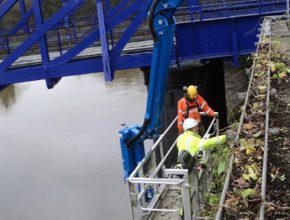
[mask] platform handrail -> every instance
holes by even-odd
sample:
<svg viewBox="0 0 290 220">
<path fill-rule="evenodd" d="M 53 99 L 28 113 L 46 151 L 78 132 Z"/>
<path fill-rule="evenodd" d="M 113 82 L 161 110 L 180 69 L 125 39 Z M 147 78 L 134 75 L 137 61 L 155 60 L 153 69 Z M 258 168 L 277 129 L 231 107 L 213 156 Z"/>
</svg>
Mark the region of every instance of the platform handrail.
<svg viewBox="0 0 290 220">
<path fill-rule="evenodd" d="M 173 169 L 175 168 L 166 169 L 165 163 L 176 146 L 177 138 L 175 140 L 167 151 L 164 156 L 162 142 L 169 131 L 177 121 L 177 116 L 174 119 L 163 133 L 159 137 L 152 147 L 142 160 L 136 167 L 127 179 L 127 182 L 129 186 L 130 193 L 133 197 L 132 204 L 132 209 L 134 207 L 138 208 L 144 212 L 143 215 L 149 215 L 153 212 L 176 212 L 183 208 L 186 215 L 184 220 L 191 219 L 190 213 L 198 207 L 199 207 L 199 191 L 198 182 L 193 184 L 192 190 L 189 190 L 190 186 L 189 178 L 192 178 L 192 175 L 199 179 L 200 179 L 204 170 L 197 171 L 197 170 L 190 174 L 188 169 Z M 183 191 L 181 204 L 174 207 L 162 208 L 155 207 L 162 195 L 166 194 L 168 189 L 178 189 Z M 206 139 L 219 132 L 219 117 L 214 117 L 202 138 Z M 203 162 L 208 163 L 208 159 L 210 158 L 210 151 L 203 151 Z M 160 150 L 160 159 L 157 164 L 155 158 L 155 154 L 157 150 Z M 148 190 L 152 190 L 152 198 L 147 201 L 148 197 Z M 192 210 L 192 202 L 194 197 L 198 200 L 195 204 L 194 208 Z M 206 116 L 206 114 L 201 112 L 201 116 Z M 208 190 L 207 186 L 205 190 Z M 154 158 L 150 157 L 154 156 Z"/>
<path fill-rule="evenodd" d="M 138 165 L 131 174 L 128 179 L 129 180 L 131 179 L 129 178 L 135 177 L 140 169 L 149 159 L 153 152 L 160 143 L 171 128 L 173 126 L 177 119 L 177 115 L 176 117 L 164 132 L 160 135 L 158 139 L 152 147 L 151 151 L 147 154 L 146 155 L 144 158 Z"/>
</svg>

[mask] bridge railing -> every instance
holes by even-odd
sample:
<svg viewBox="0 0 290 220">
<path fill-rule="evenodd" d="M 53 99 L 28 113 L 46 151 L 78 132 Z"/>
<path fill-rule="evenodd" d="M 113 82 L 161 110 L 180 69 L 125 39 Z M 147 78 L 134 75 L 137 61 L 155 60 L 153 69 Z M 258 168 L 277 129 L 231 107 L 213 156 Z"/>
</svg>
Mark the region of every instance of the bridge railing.
<svg viewBox="0 0 290 220">
<path fill-rule="evenodd" d="M 66 49 L 70 48 L 74 44 L 79 42 L 90 32 L 98 27 L 98 22 L 95 15 L 87 15 L 89 16 L 75 17 L 71 17 L 67 22 L 61 21 L 57 26 L 53 28 L 45 34 L 47 39 L 48 47 L 52 53 L 54 51 L 58 51 L 61 53 Z M 9 30 L 3 30 L 0 35 L 0 54 L 9 53 L 14 50 L 29 36 L 34 33 L 36 27 L 32 27 L 26 32 L 21 30 L 14 34 L 13 35 L 9 34 Z M 38 52 L 35 47 L 30 49 L 33 54 Z M 100 44 L 94 46 L 99 46 Z"/>
<path fill-rule="evenodd" d="M 246 14 L 253 13 L 263 15 L 266 13 L 270 13 L 279 10 L 286 12 L 287 5 L 286 4 L 287 0 L 201 0 L 199 1 L 188 1 L 189 4 L 184 7 L 179 9 L 176 14 L 179 22 L 189 21 L 200 21 L 206 19 L 210 19 L 222 17 L 241 16 L 248 15 Z M 183 17 L 177 16 L 179 15 L 183 15 Z"/>
<path fill-rule="evenodd" d="M 133 220 L 141 210 L 142 219 L 146 219 L 159 212 L 168 213 L 174 213 L 179 215 L 179 212 L 183 210 L 184 220 L 192 220 L 191 212 L 196 217 L 198 211 L 201 207 L 200 203 L 205 201 L 209 188 L 210 176 L 202 169 L 193 168 L 190 172 L 188 169 L 168 168 L 165 165 L 169 157 L 173 152 L 176 147 L 176 139 L 166 153 L 164 150 L 163 141 L 169 133 L 176 123 L 177 117 L 173 121 L 156 142 L 143 159 L 127 179 L 132 210 L 132 214 Z M 218 118 L 213 118 L 203 138 L 208 138 L 219 133 L 219 122 Z M 210 151 L 206 151 L 201 154 L 202 160 L 210 171 Z M 165 207 L 161 200 L 166 201 L 165 197 L 170 198 L 171 196 L 175 196 L 176 201 L 175 203 Z"/>
<path fill-rule="evenodd" d="M 51 52 L 59 51 L 62 55 L 62 51 L 71 48 L 75 44 L 85 39 L 87 35 L 93 31 L 99 31 L 99 25 L 96 13 L 86 16 L 78 16 L 80 17 L 69 16 L 68 19 L 60 21 L 55 27 L 48 31 L 45 35 L 47 39 L 48 49 Z M 133 10 L 126 12 L 126 8 L 121 9 L 115 13 L 122 13 L 125 18 L 119 17 L 115 19 L 119 14 L 111 14 L 109 10 L 105 16 L 107 19 L 107 37 L 110 48 L 113 48 L 122 37 L 125 31 L 134 19 L 135 11 L 138 11 L 137 7 Z M 15 28 L 13 27 L 0 31 L 0 54 L 5 54 L 9 54 L 13 51 L 29 36 L 34 33 L 35 28 L 33 23 L 27 32 L 20 29 L 15 33 L 11 34 L 11 30 Z M 152 38 L 148 27 L 146 18 L 134 34 L 132 38 L 128 39 L 128 42 L 133 42 L 143 40 L 148 40 Z M 98 37 L 90 46 L 100 46 L 100 39 Z M 40 52 L 35 50 L 35 47 L 31 47 L 32 51 L 35 53 Z M 130 0 L 127 4 L 122 7 L 129 7 Z M 112 25 L 110 22 L 117 23 Z M 146 4 L 145 0 L 143 4 Z M 115 11 L 113 8 L 111 11 Z"/>
</svg>

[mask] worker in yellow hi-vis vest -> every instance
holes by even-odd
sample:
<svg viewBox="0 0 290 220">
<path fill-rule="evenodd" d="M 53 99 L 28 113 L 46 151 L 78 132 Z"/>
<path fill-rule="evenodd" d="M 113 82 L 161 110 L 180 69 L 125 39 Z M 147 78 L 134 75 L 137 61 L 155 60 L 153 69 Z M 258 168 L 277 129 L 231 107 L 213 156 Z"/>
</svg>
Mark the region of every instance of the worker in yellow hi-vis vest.
<svg viewBox="0 0 290 220">
<path fill-rule="evenodd" d="M 214 147 L 224 143 L 228 140 L 233 140 L 237 134 L 235 132 L 228 130 L 226 135 L 222 135 L 207 139 L 202 139 L 200 135 L 198 135 L 198 121 L 191 118 L 186 118 L 183 124 L 184 133 L 180 135 L 177 140 L 178 156 L 177 163 L 175 166 L 176 169 L 182 169 L 182 168 L 191 170 L 194 165 L 196 157 L 200 151 L 205 151 L 213 148 Z M 179 213 L 183 218 L 183 207 L 179 209 Z"/>
<path fill-rule="evenodd" d="M 177 140 L 178 156 L 177 162 L 181 164 L 183 168 L 187 169 L 191 169 L 193 165 L 195 156 L 201 151 L 205 151 L 224 143 L 228 140 L 233 140 L 235 137 L 235 132 L 227 132 L 227 134 L 214 137 L 207 139 L 202 139 L 200 135 L 198 135 L 198 126 L 197 126 L 199 122 L 197 120 L 190 118 L 189 118 L 184 121 L 183 125 L 184 133 L 180 135 L 179 136 Z"/>
</svg>

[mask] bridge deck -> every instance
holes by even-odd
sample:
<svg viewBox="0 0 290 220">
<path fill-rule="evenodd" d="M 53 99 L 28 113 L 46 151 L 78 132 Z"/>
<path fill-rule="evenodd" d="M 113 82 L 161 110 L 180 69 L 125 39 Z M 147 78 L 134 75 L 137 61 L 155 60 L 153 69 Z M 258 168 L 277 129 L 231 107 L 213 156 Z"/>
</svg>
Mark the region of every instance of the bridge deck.
<svg viewBox="0 0 290 220">
<path fill-rule="evenodd" d="M 151 52 L 153 47 L 153 41 L 151 40 L 146 40 L 148 41 L 130 42 L 128 43 L 123 50 L 123 54 L 136 53 L 142 51 L 142 52 L 149 51 Z M 34 54 L 32 55 L 22 56 L 13 63 L 11 67 L 14 68 L 25 67 L 39 65 L 43 62 L 42 61 L 41 54 Z M 93 47 L 87 48 L 77 55 L 74 59 L 81 59 L 95 57 L 101 57 L 102 53 L 100 45 L 99 47 Z M 62 54 L 59 52 L 50 52 L 49 55 L 51 61 L 60 56 Z M 63 53 L 63 54 L 67 52 L 67 50 L 66 49 Z M 4 60 L 0 60 L 0 64 L 2 61 Z"/>
</svg>

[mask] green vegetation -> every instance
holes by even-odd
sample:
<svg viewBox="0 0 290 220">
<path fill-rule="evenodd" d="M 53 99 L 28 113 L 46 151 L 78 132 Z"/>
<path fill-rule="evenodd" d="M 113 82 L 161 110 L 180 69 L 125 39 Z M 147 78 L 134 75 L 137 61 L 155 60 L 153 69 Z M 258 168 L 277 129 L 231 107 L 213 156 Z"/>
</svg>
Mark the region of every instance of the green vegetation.
<svg viewBox="0 0 290 220">
<path fill-rule="evenodd" d="M 217 211 L 219 204 L 220 198 L 224 183 L 226 175 L 226 172 L 228 168 L 229 159 L 232 151 L 230 147 L 226 145 L 222 145 L 215 149 L 212 153 L 212 170 L 213 168 L 212 176 L 212 180 L 210 188 L 211 189 L 208 196 L 207 202 L 204 207 L 201 211 L 200 215 L 204 217 L 208 217 L 213 218 Z"/>
</svg>

